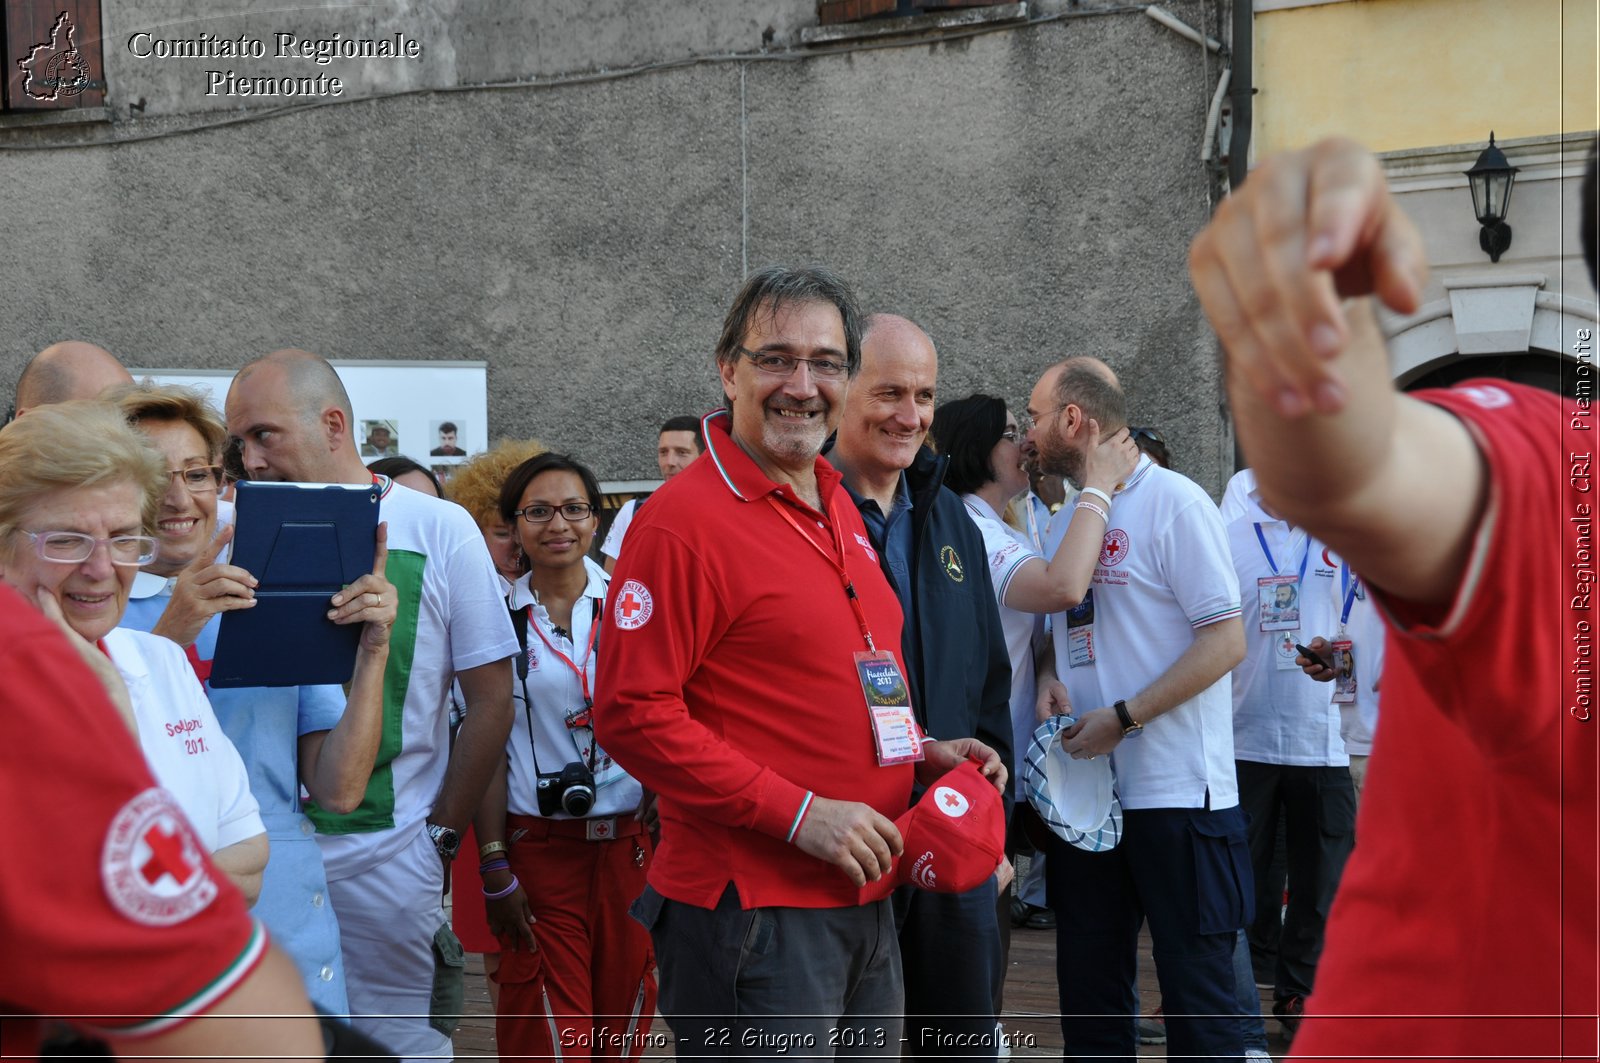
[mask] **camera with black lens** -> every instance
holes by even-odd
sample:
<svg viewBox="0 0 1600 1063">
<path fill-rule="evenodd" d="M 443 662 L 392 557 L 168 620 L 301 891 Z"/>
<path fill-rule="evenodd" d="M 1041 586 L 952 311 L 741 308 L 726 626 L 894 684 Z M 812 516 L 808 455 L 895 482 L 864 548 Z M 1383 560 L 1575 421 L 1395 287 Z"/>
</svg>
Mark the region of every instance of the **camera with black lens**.
<svg viewBox="0 0 1600 1063">
<path fill-rule="evenodd" d="M 536 791 L 540 815 L 548 817 L 562 811 L 573 817 L 585 817 L 593 806 L 595 798 L 594 776 L 591 770 L 581 762 L 575 761 L 565 765 L 558 773 L 537 774 Z"/>
</svg>

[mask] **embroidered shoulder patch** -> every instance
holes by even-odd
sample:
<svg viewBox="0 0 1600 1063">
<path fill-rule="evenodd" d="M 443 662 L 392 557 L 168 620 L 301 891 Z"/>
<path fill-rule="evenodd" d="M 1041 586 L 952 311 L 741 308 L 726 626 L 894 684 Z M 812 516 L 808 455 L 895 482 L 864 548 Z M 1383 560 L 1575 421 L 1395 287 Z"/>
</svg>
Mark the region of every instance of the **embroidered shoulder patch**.
<svg viewBox="0 0 1600 1063">
<path fill-rule="evenodd" d="M 649 621 L 653 613 L 653 600 L 650 593 L 643 583 L 637 580 L 630 579 L 625 582 L 619 590 L 614 601 L 613 609 L 614 621 L 617 627 L 624 630 L 634 630 L 640 628 Z"/>
<path fill-rule="evenodd" d="M 102 852 L 101 870 L 104 889 L 114 908 L 132 921 L 155 927 L 179 924 L 206 908 L 219 894 L 219 886 L 211 876 L 198 840 L 170 793 L 153 787 L 132 798 L 111 821 Z"/>
</svg>

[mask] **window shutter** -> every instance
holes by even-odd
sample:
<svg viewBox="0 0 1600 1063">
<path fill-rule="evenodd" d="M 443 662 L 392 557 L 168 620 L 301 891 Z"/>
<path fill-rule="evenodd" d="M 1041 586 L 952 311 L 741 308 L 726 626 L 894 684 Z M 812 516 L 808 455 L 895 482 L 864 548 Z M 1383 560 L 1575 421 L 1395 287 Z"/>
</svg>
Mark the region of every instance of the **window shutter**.
<svg viewBox="0 0 1600 1063">
<path fill-rule="evenodd" d="M 4 108 L 10 111 L 44 111 L 103 106 L 106 91 L 102 48 L 100 0 L 6 0 L 3 31 L 7 71 L 4 92 Z"/>
<path fill-rule="evenodd" d="M 819 0 L 818 5 L 819 24 L 827 25 L 858 21 L 893 14 L 900 8 L 899 0 Z"/>
</svg>

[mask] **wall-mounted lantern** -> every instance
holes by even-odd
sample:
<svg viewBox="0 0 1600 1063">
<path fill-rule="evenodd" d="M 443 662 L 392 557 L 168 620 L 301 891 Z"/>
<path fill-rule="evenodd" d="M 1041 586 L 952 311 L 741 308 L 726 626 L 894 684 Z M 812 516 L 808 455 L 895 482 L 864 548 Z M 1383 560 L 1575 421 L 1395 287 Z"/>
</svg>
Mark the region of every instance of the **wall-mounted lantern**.
<svg viewBox="0 0 1600 1063">
<path fill-rule="evenodd" d="M 1520 169 L 1512 166 L 1495 143 L 1492 131 L 1489 145 L 1480 155 L 1471 169 L 1464 172 L 1468 178 L 1476 217 L 1480 225 L 1480 247 L 1496 263 L 1512 243 L 1512 230 L 1506 222 L 1515 178 Z"/>
</svg>

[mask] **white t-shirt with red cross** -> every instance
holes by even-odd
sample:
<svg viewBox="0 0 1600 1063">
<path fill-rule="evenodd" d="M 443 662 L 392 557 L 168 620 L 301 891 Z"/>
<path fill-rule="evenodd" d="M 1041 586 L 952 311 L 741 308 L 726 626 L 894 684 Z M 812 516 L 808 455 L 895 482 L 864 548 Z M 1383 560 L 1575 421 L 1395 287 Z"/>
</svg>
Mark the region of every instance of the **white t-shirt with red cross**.
<svg viewBox="0 0 1600 1063">
<path fill-rule="evenodd" d="M 1215 504 L 1198 484 L 1143 457 L 1115 498 L 1091 588 L 1094 664 L 1071 667 L 1071 632 L 1066 613 L 1051 614 L 1056 669 L 1078 714 L 1135 696 L 1164 674 L 1193 643 L 1196 629 L 1240 616 L 1240 595 L 1224 528 Z M 1203 691 L 1146 724 L 1143 731 L 1121 741 L 1111 755 L 1123 809 L 1233 807 L 1238 801 L 1234 762 L 1230 676 L 1224 675 Z"/>
</svg>

